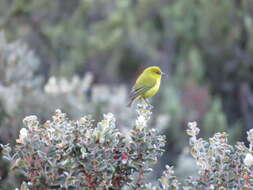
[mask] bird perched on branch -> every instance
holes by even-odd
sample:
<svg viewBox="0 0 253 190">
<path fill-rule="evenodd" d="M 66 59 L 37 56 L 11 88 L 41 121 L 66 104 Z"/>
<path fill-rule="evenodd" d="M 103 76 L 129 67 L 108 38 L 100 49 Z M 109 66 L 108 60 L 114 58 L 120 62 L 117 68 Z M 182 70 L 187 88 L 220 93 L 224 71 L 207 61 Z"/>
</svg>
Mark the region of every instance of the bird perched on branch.
<svg viewBox="0 0 253 190">
<path fill-rule="evenodd" d="M 142 99 L 146 101 L 146 99 L 153 96 L 158 92 L 162 75 L 166 75 L 166 74 L 162 72 L 160 68 L 157 66 L 153 66 L 146 68 L 140 75 L 137 79 L 134 86 L 133 87 L 130 94 L 130 100 L 128 104 L 129 108 L 131 106 L 133 102 L 139 99 Z"/>
</svg>

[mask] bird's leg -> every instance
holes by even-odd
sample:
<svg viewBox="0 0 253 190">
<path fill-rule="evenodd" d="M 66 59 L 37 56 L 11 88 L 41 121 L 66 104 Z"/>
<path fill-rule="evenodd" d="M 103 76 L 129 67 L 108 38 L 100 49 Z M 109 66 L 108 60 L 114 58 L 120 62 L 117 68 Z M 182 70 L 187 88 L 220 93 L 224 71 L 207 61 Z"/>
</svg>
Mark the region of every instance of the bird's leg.
<svg viewBox="0 0 253 190">
<path fill-rule="evenodd" d="M 152 109 L 153 107 L 147 99 L 143 98 L 142 98 L 146 104 L 146 105 Z"/>
<path fill-rule="evenodd" d="M 148 104 L 148 103 L 145 98 L 141 97 L 142 104 L 143 103 Z"/>
</svg>

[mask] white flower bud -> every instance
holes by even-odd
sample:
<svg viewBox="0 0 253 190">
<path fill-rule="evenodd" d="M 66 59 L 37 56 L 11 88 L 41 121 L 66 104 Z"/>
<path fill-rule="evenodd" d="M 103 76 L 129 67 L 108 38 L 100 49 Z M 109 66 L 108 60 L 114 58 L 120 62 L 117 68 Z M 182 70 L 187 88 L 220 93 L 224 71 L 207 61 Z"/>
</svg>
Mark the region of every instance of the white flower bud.
<svg viewBox="0 0 253 190">
<path fill-rule="evenodd" d="M 190 128 L 186 130 L 187 134 L 190 136 L 194 137 L 198 135 L 200 131 L 200 130 L 197 126 L 197 122 L 195 121 L 193 122 L 189 122 L 188 124 L 188 128 Z"/>
<path fill-rule="evenodd" d="M 144 127 L 146 127 L 147 123 L 147 122 L 146 118 L 142 115 L 141 115 L 137 118 L 136 123 L 136 125 L 141 128 Z"/>
<path fill-rule="evenodd" d="M 106 113 L 108 114 L 104 114 L 104 118 L 107 120 L 111 121 L 115 121 L 114 115 L 111 113 Z"/>
<path fill-rule="evenodd" d="M 247 153 L 244 159 L 244 164 L 249 167 L 253 165 L 253 157 L 251 153 Z"/>
<path fill-rule="evenodd" d="M 26 117 L 23 119 L 23 124 L 27 126 L 29 130 L 30 130 L 35 127 L 37 127 L 39 123 L 38 120 L 37 116 L 35 115 L 31 115 Z"/>
<path fill-rule="evenodd" d="M 25 139 L 28 135 L 28 130 L 25 128 L 23 128 L 20 130 L 19 139 L 16 140 L 17 143 L 24 144 L 24 141 Z"/>
</svg>

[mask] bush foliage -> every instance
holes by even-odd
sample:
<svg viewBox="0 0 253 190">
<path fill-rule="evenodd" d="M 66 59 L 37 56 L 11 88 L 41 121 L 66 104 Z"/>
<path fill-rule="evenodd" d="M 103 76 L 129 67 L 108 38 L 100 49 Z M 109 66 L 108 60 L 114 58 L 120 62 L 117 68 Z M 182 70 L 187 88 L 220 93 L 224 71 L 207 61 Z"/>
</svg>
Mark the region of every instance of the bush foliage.
<svg viewBox="0 0 253 190">
<path fill-rule="evenodd" d="M 37 116 L 33 115 L 27 117 L 23 120 L 24 126 L 20 131 L 19 137 L 16 141 L 17 144 L 13 150 L 7 145 L 1 145 L 1 159 L 10 164 L 11 172 L 20 172 L 23 176 L 23 182 L 20 187 L 22 190 L 37 189 L 109 189 L 163 190 L 174 189 L 187 189 L 191 190 L 198 189 L 243 189 L 250 190 L 253 186 L 253 178 L 252 174 L 253 160 L 252 150 L 253 146 L 253 130 L 248 131 L 248 140 L 250 144 L 248 149 L 243 143 L 238 143 L 233 146 L 228 144 L 227 135 L 225 132 L 217 133 L 212 137 L 206 140 L 197 137 L 200 131 L 195 122 L 188 123 L 187 133 L 190 137 L 189 142 L 192 157 L 194 158 L 198 167 L 198 175 L 194 177 L 189 176 L 185 181 L 179 181 L 175 175 L 172 167 L 167 166 L 162 176 L 157 182 L 147 183 L 147 174 L 152 172 L 150 165 L 156 163 L 158 159 L 164 151 L 165 137 L 159 134 L 156 129 L 147 127 L 152 113 L 151 106 L 144 103 L 138 104 L 136 122 L 132 128 L 128 133 L 124 134 L 117 128 L 115 119 L 112 113 L 105 114 L 103 120 L 95 124 L 92 118 L 85 116 L 76 121 L 71 120 L 60 110 L 56 110 L 51 120 L 46 121 L 43 125 L 39 122 Z"/>
</svg>

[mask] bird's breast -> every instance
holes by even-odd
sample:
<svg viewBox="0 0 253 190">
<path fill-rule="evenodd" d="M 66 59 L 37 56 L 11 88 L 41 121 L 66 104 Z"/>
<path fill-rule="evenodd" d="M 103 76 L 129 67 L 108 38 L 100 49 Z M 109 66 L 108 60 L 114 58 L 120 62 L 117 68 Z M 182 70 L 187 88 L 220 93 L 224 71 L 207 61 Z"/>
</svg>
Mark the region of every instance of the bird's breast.
<svg viewBox="0 0 253 190">
<path fill-rule="evenodd" d="M 159 79 L 156 83 L 156 85 L 146 92 L 143 96 L 143 98 L 147 98 L 151 97 L 155 95 L 159 89 L 160 85 L 160 81 Z"/>
</svg>

